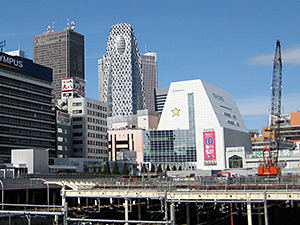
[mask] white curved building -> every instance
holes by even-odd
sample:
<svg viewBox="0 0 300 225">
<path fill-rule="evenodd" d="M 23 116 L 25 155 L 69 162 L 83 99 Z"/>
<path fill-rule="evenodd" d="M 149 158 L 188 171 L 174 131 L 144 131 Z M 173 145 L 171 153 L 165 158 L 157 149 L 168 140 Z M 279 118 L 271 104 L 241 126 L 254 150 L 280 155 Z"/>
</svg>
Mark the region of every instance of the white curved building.
<svg viewBox="0 0 300 225">
<path fill-rule="evenodd" d="M 133 115 L 137 113 L 137 110 L 142 110 L 145 106 L 143 83 L 143 77 L 141 67 L 141 61 L 137 41 L 133 30 L 130 24 L 123 23 L 119 23 L 112 26 L 108 39 L 106 53 L 103 59 L 104 64 L 103 67 L 103 100 L 107 102 L 108 110 L 108 117 L 123 116 Z"/>
</svg>

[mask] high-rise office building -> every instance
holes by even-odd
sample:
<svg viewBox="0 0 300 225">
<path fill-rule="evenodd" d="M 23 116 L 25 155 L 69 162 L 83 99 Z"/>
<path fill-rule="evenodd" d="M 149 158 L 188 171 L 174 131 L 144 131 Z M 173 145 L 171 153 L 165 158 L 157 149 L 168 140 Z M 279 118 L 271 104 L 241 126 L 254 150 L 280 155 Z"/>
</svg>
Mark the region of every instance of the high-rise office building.
<svg viewBox="0 0 300 225">
<path fill-rule="evenodd" d="M 73 152 L 72 157 L 87 158 L 98 158 L 103 162 L 107 161 L 108 154 L 107 153 L 107 137 L 106 104 L 102 102 L 88 98 L 80 97 L 82 98 L 72 98 L 68 99 L 68 110 L 71 115 L 72 119 L 72 127 L 73 133 L 72 140 Z"/>
<path fill-rule="evenodd" d="M 138 110 L 144 109 L 145 105 L 144 95 L 143 80 L 140 55 L 136 38 L 131 25 L 124 23 L 119 23 L 112 26 L 108 39 L 106 54 L 104 57 L 103 98 L 103 99 L 107 104 L 108 108 L 108 117 L 121 116 L 126 116 L 136 114 Z"/>
<path fill-rule="evenodd" d="M 168 93 L 169 87 L 164 87 L 162 88 L 157 88 L 154 90 L 155 102 L 155 111 L 156 111 L 160 114 L 162 113 L 164 106 Z"/>
<path fill-rule="evenodd" d="M 103 83 L 104 85 L 104 70 L 105 60 L 103 56 L 103 59 L 99 59 L 98 62 L 98 97 L 100 101 L 103 101 L 104 88 Z"/>
<path fill-rule="evenodd" d="M 56 156 L 55 114 L 53 102 L 53 97 L 51 93 L 52 89 L 51 80 L 52 82 L 52 73 L 51 69 L 35 64 L 30 60 L 15 56 L 11 56 L 4 53 L 0 53 L 0 106 L 1 110 L 0 115 L 0 162 L 10 162 L 11 150 L 16 149 L 36 148 L 49 149 L 49 155 L 53 160 Z"/>
<path fill-rule="evenodd" d="M 145 95 L 145 108 L 149 110 L 151 112 L 155 111 L 155 104 L 154 91 L 157 87 L 157 53 L 153 52 L 148 52 L 146 53 L 141 55 L 141 61 L 143 77 L 143 83 Z"/>
<path fill-rule="evenodd" d="M 77 77 L 85 80 L 84 67 L 84 36 L 76 32 L 72 28 L 68 28 L 63 30 L 55 32 L 48 32 L 38 35 L 34 36 L 34 46 L 33 59 L 35 63 L 52 68 L 53 72 L 53 82 L 55 98 L 60 100 L 61 96 L 61 82 L 62 78 Z"/>
<path fill-rule="evenodd" d="M 71 148 L 67 152 L 63 152 L 62 156 L 67 155 L 68 157 L 81 158 L 96 158 L 103 162 L 107 160 L 107 110 L 106 103 L 85 97 L 85 82 L 77 78 L 67 78 L 62 80 L 62 95 L 60 100 L 58 100 L 58 108 L 60 108 L 66 112 L 68 112 L 66 116 L 70 115 L 71 121 L 71 127 L 72 133 L 69 139 Z M 63 118 L 64 125 L 68 125 L 65 118 Z M 59 128 L 66 130 L 66 126 L 64 127 L 60 126 Z M 64 136 L 61 140 L 68 137 Z M 64 148 L 63 144 L 60 148 Z"/>
</svg>

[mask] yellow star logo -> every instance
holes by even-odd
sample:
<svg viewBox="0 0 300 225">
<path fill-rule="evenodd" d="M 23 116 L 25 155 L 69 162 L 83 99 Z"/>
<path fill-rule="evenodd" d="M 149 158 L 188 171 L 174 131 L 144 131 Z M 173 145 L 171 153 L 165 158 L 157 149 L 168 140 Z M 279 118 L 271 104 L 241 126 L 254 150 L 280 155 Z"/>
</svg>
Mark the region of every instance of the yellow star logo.
<svg viewBox="0 0 300 225">
<path fill-rule="evenodd" d="M 177 116 L 181 116 L 179 115 L 180 109 L 177 109 L 176 106 L 174 110 L 171 110 L 173 114 L 173 116 L 171 117 Z"/>
</svg>

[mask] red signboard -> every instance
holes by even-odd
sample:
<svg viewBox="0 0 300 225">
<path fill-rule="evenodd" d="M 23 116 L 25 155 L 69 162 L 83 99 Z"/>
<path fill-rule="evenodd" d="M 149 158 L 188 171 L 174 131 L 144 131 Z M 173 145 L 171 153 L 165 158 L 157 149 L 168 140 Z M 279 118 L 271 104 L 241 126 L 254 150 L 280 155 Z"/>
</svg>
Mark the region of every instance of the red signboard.
<svg viewBox="0 0 300 225">
<path fill-rule="evenodd" d="M 214 131 L 210 131 L 208 132 L 203 132 L 204 151 L 204 161 L 216 161 L 216 155 L 215 138 L 215 133 Z"/>
<path fill-rule="evenodd" d="M 70 91 L 74 91 L 80 93 L 85 94 L 85 84 L 84 80 L 83 80 L 76 78 L 65 78 L 63 79 L 62 80 L 62 92 Z"/>
</svg>

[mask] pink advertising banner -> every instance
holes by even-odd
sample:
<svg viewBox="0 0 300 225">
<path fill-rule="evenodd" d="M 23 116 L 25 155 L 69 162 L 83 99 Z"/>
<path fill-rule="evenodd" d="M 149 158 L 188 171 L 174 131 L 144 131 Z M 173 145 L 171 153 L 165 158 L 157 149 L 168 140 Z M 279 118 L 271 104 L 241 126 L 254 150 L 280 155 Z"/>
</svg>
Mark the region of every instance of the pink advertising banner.
<svg viewBox="0 0 300 225">
<path fill-rule="evenodd" d="M 210 131 L 208 132 L 203 132 L 204 151 L 204 161 L 216 161 L 216 156 L 215 139 L 215 133 L 214 131 Z"/>
</svg>

